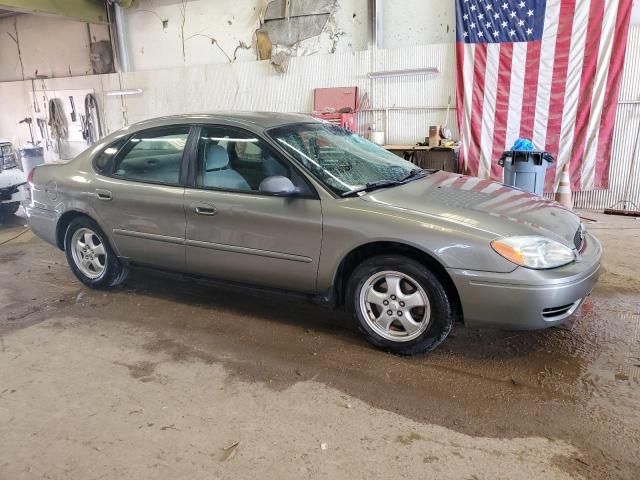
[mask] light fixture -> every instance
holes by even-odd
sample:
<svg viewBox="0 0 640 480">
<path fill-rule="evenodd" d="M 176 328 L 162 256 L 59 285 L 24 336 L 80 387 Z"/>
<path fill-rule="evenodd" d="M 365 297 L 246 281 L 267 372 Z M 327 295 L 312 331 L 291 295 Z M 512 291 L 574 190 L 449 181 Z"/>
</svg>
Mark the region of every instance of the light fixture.
<svg viewBox="0 0 640 480">
<path fill-rule="evenodd" d="M 379 78 L 400 77 L 421 75 L 428 74 L 435 74 L 439 73 L 439 68 L 435 67 L 428 67 L 430 68 L 412 69 L 396 70 L 386 71 L 370 72 L 367 76 L 372 79 Z"/>
<path fill-rule="evenodd" d="M 139 89 L 135 89 L 117 90 L 104 92 L 105 97 L 106 96 L 113 96 L 134 95 L 138 95 L 143 93 L 142 89 L 137 88 Z"/>
</svg>

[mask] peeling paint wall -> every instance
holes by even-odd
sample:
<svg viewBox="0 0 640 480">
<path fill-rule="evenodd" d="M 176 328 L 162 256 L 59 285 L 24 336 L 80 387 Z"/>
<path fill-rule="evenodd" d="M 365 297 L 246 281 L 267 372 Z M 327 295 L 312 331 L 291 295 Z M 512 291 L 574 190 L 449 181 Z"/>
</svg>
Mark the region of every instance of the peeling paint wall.
<svg viewBox="0 0 640 480">
<path fill-rule="evenodd" d="M 289 20 L 268 17 L 287 4 L 285 0 L 139 0 L 132 7 L 124 10 L 131 65 L 133 70 L 142 70 L 257 60 L 256 30 L 261 27 L 271 35 L 270 43 L 274 44 L 273 55 L 279 53 L 287 57 L 332 53 L 346 53 L 367 50 L 371 37 L 370 0 L 292 0 Z M 86 23 L 48 16 L 20 15 L 0 19 L 0 82 L 34 77 L 36 69 L 42 75 L 57 77 L 84 75 L 92 72 L 89 56 L 89 36 Z M 382 3 L 382 47 L 390 48 L 453 41 L 453 1 L 431 0 L 387 0 Z M 93 41 L 109 39 L 107 26 L 91 25 Z"/>
<path fill-rule="evenodd" d="M 108 28 L 103 25 L 90 25 L 57 17 L 24 14 L 0 18 L 0 82 L 34 77 L 36 73 L 52 77 L 62 77 L 92 74 L 92 69 L 90 58 L 90 35 L 92 41 L 108 40 Z"/>
<path fill-rule="evenodd" d="M 133 8 L 125 10 L 129 53 L 133 70 L 146 70 L 160 68 L 257 60 L 255 32 L 261 25 L 261 20 L 269 0 L 165 0 L 139 0 Z M 292 47 L 291 54 L 295 56 L 318 53 L 349 52 L 367 49 L 369 35 L 368 0 L 331 0 L 334 7 L 320 35 L 300 41 Z M 317 3 L 328 3 L 324 0 Z"/>
</svg>

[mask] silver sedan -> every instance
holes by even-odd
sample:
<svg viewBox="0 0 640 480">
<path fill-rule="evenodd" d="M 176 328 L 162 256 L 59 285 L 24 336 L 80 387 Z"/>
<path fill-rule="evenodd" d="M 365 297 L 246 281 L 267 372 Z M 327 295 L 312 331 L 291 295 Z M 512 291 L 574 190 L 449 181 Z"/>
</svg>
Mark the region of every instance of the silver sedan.
<svg viewBox="0 0 640 480">
<path fill-rule="evenodd" d="M 131 266 L 141 265 L 220 279 L 234 285 L 249 284 L 267 289 L 295 292 L 352 310 L 356 326 L 373 345 L 402 355 L 431 351 L 445 339 L 457 319 L 469 326 L 515 329 L 537 329 L 557 325 L 573 314 L 595 285 L 600 268 L 601 246 L 581 223 L 579 217 L 555 203 L 495 182 L 439 171 L 422 170 L 352 133 L 301 115 L 266 113 L 222 113 L 210 115 L 175 116 L 141 122 L 113 133 L 66 165 L 39 166 L 29 174 L 30 197 L 24 204 L 32 231 L 65 252 L 72 272 L 87 286 L 99 288 L 122 284 Z"/>
</svg>

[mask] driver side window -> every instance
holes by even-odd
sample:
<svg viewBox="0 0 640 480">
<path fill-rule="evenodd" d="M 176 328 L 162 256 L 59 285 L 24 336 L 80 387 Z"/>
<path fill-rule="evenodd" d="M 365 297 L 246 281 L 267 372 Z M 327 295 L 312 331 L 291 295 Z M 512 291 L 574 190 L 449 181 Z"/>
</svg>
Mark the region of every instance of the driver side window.
<svg viewBox="0 0 640 480">
<path fill-rule="evenodd" d="M 199 140 L 197 158 L 197 186 L 215 189 L 248 192 L 260 192 L 260 185 L 265 179 L 275 176 L 282 176 L 291 179 L 291 167 L 280 160 L 268 145 L 251 133 L 234 127 L 213 126 L 202 128 Z"/>
</svg>

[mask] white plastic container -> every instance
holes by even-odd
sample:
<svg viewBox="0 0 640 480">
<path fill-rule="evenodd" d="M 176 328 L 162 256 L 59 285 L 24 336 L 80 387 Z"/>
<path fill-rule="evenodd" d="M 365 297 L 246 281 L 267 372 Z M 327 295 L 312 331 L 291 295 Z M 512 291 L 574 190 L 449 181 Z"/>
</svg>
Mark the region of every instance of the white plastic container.
<svg viewBox="0 0 640 480">
<path fill-rule="evenodd" d="M 20 155 L 22 167 L 23 172 L 28 174 L 33 168 L 44 163 L 44 151 L 43 147 L 36 146 L 30 145 L 24 145 L 20 150 Z"/>
</svg>

